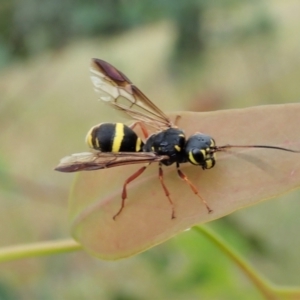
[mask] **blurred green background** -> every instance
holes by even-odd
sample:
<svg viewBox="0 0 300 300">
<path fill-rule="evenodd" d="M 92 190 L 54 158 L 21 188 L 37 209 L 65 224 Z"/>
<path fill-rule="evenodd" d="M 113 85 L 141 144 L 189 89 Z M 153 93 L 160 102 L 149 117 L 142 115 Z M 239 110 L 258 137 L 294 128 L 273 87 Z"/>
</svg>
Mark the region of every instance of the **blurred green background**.
<svg viewBox="0 0 300 300">
<path fill-rule="evenodd" d="M 118 114 L 96 100 L 89 77 L 88 69 L 91 57 L 102 58 L 120 69 L 156 103 L 165 111 L 182 110 L 200 111 L 299 101 L 300 57 L 300 2 L 295 0 L 268 0 L 254 1 L 246 0 L 188 1 L 88 0 L 84 1 L 34 0 L 0 0 L 0 120 L 1 124 L 0 165 L 0 247 L 69 237 L 67 199 L 73 176 L 54 172 L 53 169 L 61 157 L 76 152 L 88 151 L 84 141 L 85 134 L 91 126 L 104 121 L 122 121 Z M 82 252 L 5 263 L 0 266 L 0 299 L 107 299 L 111 300 L 142 299 L 261 299 L 260 295 L 240 270 L 209 242 L 192 231 L 188 231 L 165 243 L 135 257 L 118 262 L 99 261 Z M 276 284 L 300 285 L 300 249 L 298 206 L 299 192 L 295 191 L 282 197 L 238 212 L 209 224 L 232 245 L 248 258 L 256 268 Z"/>
</svg>

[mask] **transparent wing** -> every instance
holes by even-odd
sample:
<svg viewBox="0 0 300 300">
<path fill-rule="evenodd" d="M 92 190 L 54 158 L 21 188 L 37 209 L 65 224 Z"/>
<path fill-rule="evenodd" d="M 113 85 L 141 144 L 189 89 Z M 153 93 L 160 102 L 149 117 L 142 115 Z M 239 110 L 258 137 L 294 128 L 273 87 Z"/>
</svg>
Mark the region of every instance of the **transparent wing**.
<svg viewBox="0 0 300 300">
<path fill-rule="evenodd" d="M 84 152 L 82 153 L 78 153 L 62 158 L 55 170 L 62 172 L 71 172 L 95 170 L 114 167 L 126 165 L 145 163 L 159 162 L 170 157 L 166 156 L 159 156 L 154 153 L 150 152 L 121 152 L 117 153 L 107 152 Z"/>
<path fill-rule="evenodd" d="M 90 69 L 91 73 L 91 78 L 96 92 L 101 100 L 109 104 L 115 108 L 124 112 L 135 120 L 141 121 L 159 130 L 164 130 L 174 126 L 167 116 L 142 93 L 124 74 L 108 63 L 102 60 L 93 58 Z"/>
</svg>

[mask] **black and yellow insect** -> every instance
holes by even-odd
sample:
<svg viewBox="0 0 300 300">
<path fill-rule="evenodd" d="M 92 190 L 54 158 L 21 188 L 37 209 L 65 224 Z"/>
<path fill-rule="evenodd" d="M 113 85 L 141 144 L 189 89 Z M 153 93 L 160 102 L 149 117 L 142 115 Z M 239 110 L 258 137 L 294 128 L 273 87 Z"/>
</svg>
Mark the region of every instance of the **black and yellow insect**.
<svg viewBox="0 0 300 300">
<path fill-rule="evenodd" d="M 116 109 L 124 112 L 136 121 L 130 126 L 120 123 L 102 123 L 91 128 L 87 134 L 86 141 L 90 148 L 96 150 L 96 152 L 77 153 L 63 158 L 55 170 L 63 172 L 71 172 L 102 169 L 130 164 L 145 164 L 126 180 L 123 186 L 121 207 L 113 217 L 115 219 L 123 210 L 127 196 L 126 186 L 136 178 L 153 162 L 159 162 L 159 179 L 168 200 L 172 207 L 172 218 L 175 218 L 175 209 L 169 192 L 163 180 L 163 165 L 169 166 L 175 163 L 179 177 L 185 181 L 206 206 L 208 212 L 213 212 L 206 202 L 199 194 L 197 189 L 180 169 L 180 164 L 188 162 L 201 167 L 205 170 L 213 168 L 216 162 L 216 152 L 225 151 L 231 148 L 266 148 L 294 152 L 300 152 L 285 148 L 263 145 L 232 145 L 216 146 L 215 140 L 210 136 L 200 133 L 196 133 L 187 138 L 182 130 L 172 123 L 168 117 L 155 105 L 121 72 L 105 61 L 93 58 L 91 68 L 91 80 L 100 99 Z M 144 136 L 144 142 L 133 130 L 135 126 L 140 126 Z M 147 126 L 153 127 L 157 131 L 149 136 Z"/>
</svg>

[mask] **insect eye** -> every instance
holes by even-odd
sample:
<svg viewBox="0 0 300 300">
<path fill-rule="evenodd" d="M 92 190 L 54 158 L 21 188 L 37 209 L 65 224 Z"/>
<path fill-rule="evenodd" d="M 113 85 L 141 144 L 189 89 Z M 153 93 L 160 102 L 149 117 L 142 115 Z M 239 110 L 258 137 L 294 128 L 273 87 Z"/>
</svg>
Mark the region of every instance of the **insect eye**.
<svg viewBox="0 0 300 300">
<path fill-rule="evenodd" d="M 189 162 L 195 165 L 203 165 L 205 162 L 205 150 L 201 150 L 196 148 L 194 148 L 190 150 L 188 154 L 188 158 Z"/>
</svg>

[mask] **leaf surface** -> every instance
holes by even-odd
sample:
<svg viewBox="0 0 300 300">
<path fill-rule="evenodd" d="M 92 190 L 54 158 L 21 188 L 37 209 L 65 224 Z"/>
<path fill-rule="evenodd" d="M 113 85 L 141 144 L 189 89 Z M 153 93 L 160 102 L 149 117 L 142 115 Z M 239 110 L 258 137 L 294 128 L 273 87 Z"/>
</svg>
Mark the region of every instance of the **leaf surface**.
<svg viewBox="0 0 300 300">
<path fill-rule="evenodd" d="M 189 228 L 196 224 L 207 222 L 227 215 L 237 210 L 276 196 L 300 186 L 300 154 L 270 149 L 232 149 L 225 153 L 217 153 L 216 166 L 212 169 L 203 171 L 200 167 L 187 164 L 180 165 L 182 170 L 198 189 L 200 194 L 214 211 L 209 214 L 203 204 L 186 183 L 178 177 L 175 166 L 164 167 L 164 181 L 169 190 L 175 206 L 176 219 L 171 219 L 171 207 L 165 195 L 158 178 L 158 165 L 153 164 L 139 177 L 128 185 L 128 197 L 125 208 L 115 221 L 112 218 L 120 208 L 122 187 L 125 180 L 139 169 L 139 165 L 119 167 L 96 171 L 80 172 L 77 177 L 70 196 L 70 219 L 73 237 L 91 254 L 100 258 L 111 260 L 127 257 L 143 251 L 170 238 L 176 234 Z M 244 109 L 227 110 L 205 113 L 186 112 L 174 113 L 169 115 L 173 120 L 179 115 L 178 127 L 184 130 L 187 136 L 199 132 L 211 135 L 219 146 L 228 144 L 245 145 L 253 144 L 279 146 L 296 150 L 300 150 L 300 104 L 286 104 L 282 105 L 261 106 Z"/>
</svg>

